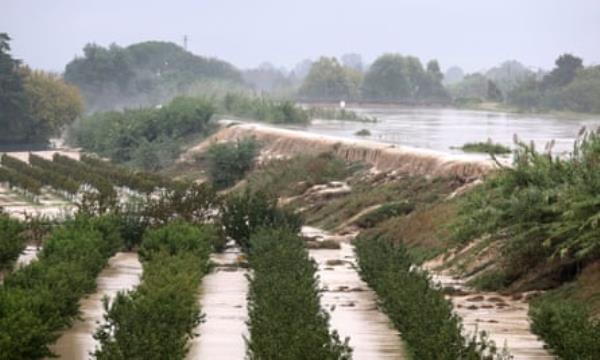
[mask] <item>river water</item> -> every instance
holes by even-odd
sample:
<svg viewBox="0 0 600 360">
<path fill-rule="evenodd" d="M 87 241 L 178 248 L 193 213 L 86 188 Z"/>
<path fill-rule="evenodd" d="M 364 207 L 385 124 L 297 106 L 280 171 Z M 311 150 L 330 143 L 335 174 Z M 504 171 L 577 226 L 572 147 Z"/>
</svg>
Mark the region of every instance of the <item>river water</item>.
<svg viewBox="0 0 600 360">
<path fill-rule="evenodd" d="M 578 117 L 555 117 L 547 115 L 517 114 L 483 111 L 425 108 L 407 108 L 391 107 L 357 107 L 349 109 L 361 114 L 377 117 L 378 123 L 365 123 L 348 121 L 314 120 L 309 126 L 285 126 L 289 128 L 300 129 L 313 133 L 349 138 L 362 139 L 429 149 L 450 153 L 462 153 L 462 151 L 452 147 L 459 147 L 468 142 L 486 141 L 491 138 L 495 142 L 509 146 L 513 146 L 513 135 L 517 134 L 522 140 L 535 142 L 539 149 L 543 149 L 547 142 L 555 140 L 554 152 L 570 151 L 580 129 L 584 126 L 589 129 L 595 129 L 600 126 L 600 116 Z M 372 136 L 360 137 L 353 134 L 362 129 L 368 129 Z"/>
<path fill-rule="evenodd" d="M 104 309 L 102 303 L 103 297 L 114 298 L 118 291 L 130 290 L 139 284 L 142 271 L 142 266 L 138 259 L 137 253 L 129 252 L 120 252 L 110 259 L 107 267 L 101 272 L 96 281 L 97 285 L 96 292 L 80 301 L 81 319 L 75 320 L 70 328 L 64 331 L 56 343 L 51 347 L 52 351 L 58 355 L 60 359 L 71 360 L 89 359 L 91 354 L 99 344 L 92 337 L 99 324 L 103 319 Z"/>
</svg>

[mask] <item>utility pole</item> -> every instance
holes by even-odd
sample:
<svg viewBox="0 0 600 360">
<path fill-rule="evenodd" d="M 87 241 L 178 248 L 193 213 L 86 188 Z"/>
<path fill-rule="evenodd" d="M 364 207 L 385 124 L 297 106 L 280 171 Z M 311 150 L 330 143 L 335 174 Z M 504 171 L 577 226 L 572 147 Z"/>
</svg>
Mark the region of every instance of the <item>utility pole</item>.
<svg viewBox="0 0 600 360">
<path fill-rule="evenodd" d="M 183 46 L 186 51 L 187 51 L 188 40 L 188 36 L 186 35 L 184 35 L 183 40 Z"/>
</svg>

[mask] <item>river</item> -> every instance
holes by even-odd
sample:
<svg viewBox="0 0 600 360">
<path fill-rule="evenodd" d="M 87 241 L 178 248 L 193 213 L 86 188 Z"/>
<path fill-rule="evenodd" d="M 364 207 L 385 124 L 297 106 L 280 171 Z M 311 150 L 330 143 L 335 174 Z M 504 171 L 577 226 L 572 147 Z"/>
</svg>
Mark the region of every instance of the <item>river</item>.
<svg viewBox="0 0 600 360">
<path fill-rule="evenodd" d="M 375 123 L 365 123 L 350 121 L 324 120 L 315 119 L 309 126 L 284 126 L 288 128 L 300 129 L 313 133 L 349 138 L 363 139 L 386 143 L 430 149 L 450 153 L 463 153 L 453 147 L 459 147 L 468 142 L 487 141 L 490 137 L 493 141 L 509 146 L 513 146 L 513 135 L 517 134 L 520 139 L 535 142 L 539 149 L 543 149 L 547 142 L 555 140 L 554 152 L 563 152 L 571 150 L 574 141 L 580 129 L 584 126 L 589 129 L 594 129 L 600 126 L 600 116 L 589 116 L 557 117 L 548 115 L 528 114 L 518 114 L 470 110 L 425 108 L 381 107 L 369 106 L 371 107 L 348 107 L 361 115 L 374 116 L 379 120 Z M 353 134 L 362 129 L 369 129 L 371 136 L 361 137 Z"/>
</svg>

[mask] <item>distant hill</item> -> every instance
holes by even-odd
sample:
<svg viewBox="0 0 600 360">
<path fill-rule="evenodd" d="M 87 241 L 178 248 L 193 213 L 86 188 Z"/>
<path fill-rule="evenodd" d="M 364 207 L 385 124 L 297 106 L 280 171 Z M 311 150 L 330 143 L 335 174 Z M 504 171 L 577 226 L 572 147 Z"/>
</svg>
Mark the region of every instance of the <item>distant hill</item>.
<svg viewBox="0 0 600 360">
<path fill-rule="evenodd" d="M 170 42 L 149 41 L 132 45 L 124 48 L 114 44 L 107 48 L 94 44 L 88 44 L 83 48 L 84 56 L 76 58 L 66 65 L 64 77 L 66 81 L 79 87 L 85 99 L 87 112 L 128 107 L 151 106 L 157 105 L 177 95 L 185 92 L 195 83 L 206 81 L 220 81 L 238 84 L 243 82 L 241 73 L 232 65 L 222 60 L 195 55 Z"/>
</svg>

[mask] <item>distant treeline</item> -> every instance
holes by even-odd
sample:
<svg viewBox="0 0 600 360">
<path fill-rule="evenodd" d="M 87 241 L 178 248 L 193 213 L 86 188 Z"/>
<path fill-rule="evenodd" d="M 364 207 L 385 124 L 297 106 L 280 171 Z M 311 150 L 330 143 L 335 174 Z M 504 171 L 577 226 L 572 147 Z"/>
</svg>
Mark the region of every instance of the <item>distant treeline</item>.
<svg viewBox="0 0 600 360">
<path fill-rule="evenodd" d="M 125 107 L 154 106 L 169 100 L 175 96 L 186 92 L 203 82 L 217 80 L 234 84 L 242 83 L 241 73 L 229 63 L 216 59 L 202 57 L 190 53 L 174 43 L 151 41 L 132 45 L 124 48 L 114 44 L 106 48 L 93 44 L 85 45 L 83 57 L 78 57 L 66 65 L 64 77 L 70 83 L 79 87 L 85 99 L 87 112 L 92 112 L 100 110 L 120 109 Z"/>
</svg>

